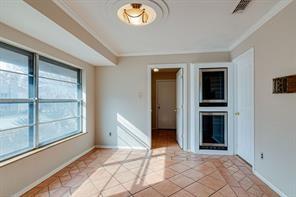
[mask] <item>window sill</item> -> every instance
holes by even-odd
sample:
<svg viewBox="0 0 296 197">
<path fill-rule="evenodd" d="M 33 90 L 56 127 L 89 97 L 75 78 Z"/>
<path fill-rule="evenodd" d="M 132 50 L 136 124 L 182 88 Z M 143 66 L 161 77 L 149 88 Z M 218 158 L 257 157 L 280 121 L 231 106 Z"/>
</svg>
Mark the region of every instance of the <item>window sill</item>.
<svg viewBox="0 0 296 197">
<path fill-rule="evenodd" d="M 47 145 L 27 152 L 20 155 L 4 161 L 0 162 L 0 168 L 4 167 L 4 166 L 8 165 L 17 161 L 25 158 L 40 152 L 47 149 L 63 143 L 73 139 L 84 135 L 88 133 L 87 132 L 83 132 L 58 141 Z"/>
</svg>

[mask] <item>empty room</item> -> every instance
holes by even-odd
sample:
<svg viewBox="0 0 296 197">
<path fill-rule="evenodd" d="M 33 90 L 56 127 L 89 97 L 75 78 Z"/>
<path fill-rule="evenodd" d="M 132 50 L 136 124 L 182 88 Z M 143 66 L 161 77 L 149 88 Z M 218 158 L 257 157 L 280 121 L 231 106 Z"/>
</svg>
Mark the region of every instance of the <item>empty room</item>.
<svg viewBox="0 0 296 197">
<path fill-rule="evenodd" d="M 296 197 L 296 131 L 295 127 L 296 95 L 296 1 L 292 0 L 0 0 L 0 197 L 64 197 L 68 196 L 83 197 L 163 197 Z"/>
</svg>

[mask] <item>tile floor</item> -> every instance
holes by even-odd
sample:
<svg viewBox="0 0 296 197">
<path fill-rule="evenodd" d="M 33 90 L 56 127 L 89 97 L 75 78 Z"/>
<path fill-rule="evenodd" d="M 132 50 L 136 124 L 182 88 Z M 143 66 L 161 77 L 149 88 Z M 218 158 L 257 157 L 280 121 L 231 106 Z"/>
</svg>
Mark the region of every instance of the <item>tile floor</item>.
<svg viewBox="0 0 296 197">
<path fill-rule="evenodd" d="M 181 197 L 201 197 L 205 196 L 220 197 L 244 196 L 259 197 L 272 197 L 278 195 L 251 173 L 251 168 L 236 156 L 220 156 L 200 155 L 182 151 L 175 142 L 175 136 L 174 132 L 168 131 L 158 131 L 153 134 L 153 145 L 154 149 L 149 151 L 133 150 L 99 149 L 95 149 L 63 169 L 22 196 L 53 196 L 64 197 L 68 196 L 87 197 L 105 196 L 116 197 L 134 196 L 135 197 L 160 197 L 164 196 Z"/>
</svg>

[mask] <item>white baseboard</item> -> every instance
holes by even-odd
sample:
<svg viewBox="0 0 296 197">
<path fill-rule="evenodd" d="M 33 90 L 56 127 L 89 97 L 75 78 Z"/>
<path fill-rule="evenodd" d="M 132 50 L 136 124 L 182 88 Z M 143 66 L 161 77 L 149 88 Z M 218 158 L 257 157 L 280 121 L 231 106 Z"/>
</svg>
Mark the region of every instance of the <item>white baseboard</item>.
<svg viewBox="0 0 296 197">
<path fill-rule="evenodd" d="M 53 175 L 65 167 L 81 157 L 89 152 L 95 148 L 95 146 L 94 146 L 89 149 L 74 157 L 68 161 L 52 171 L 46 175 L 37 180 L 31 184 L 15 194 L 12 196 L 17 197 L 22 195 L 39 184 Z"/>
<path fill-rule="evenodd" d="M 257 171 L 255 170 L 253 170 L 253 173 L 262 181 L 267 185 L 274 191 L 279 195 L 282 197 L 288 197 L 287 195 L 283 193 L 280 189 L 275 186 L 263 176 Z"/>
<path fill-rule="evenodd" d="M 148 148 L 142 147 L 136 147 L 122 146 L 106 145 L 97 145 L 94 147 L 99 148 L 114 149 L 125 149 L 140 150 L 148 150 Z"/>
</svg>

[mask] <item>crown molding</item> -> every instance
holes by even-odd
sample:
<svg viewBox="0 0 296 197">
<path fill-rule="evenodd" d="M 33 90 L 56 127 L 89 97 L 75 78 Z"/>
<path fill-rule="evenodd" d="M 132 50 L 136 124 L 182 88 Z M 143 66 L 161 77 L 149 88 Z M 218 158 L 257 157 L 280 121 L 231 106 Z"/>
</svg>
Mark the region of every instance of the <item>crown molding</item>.
<svg viewBox="0 0 296 197">
<path fill-rule="evenodd" d="M 230 46 L 228 50 L 231 51 L 233 50 L 240 44 L 244 41 L 255 32 L 276 15 L 293 1 L 294 0 L 280 0 L 276 5 L 261 18 L 258 22 L 253 25 L 241 36 Z"/>
<path fill-rule="evenodd" d="M 179 50 L 173 51 L 155 52 L 149 52 L 131 53 L 120 53 L 119 56 L 120 57 L 139 56 L 144 56 L 161 55 L 182 55 L 191 54 L 204 53 L 208 53 L 229 52 L 229 49 L 227 48 L 220 48 L 218 49 L 211 49 L 193 50 Z"/>
</svg>

